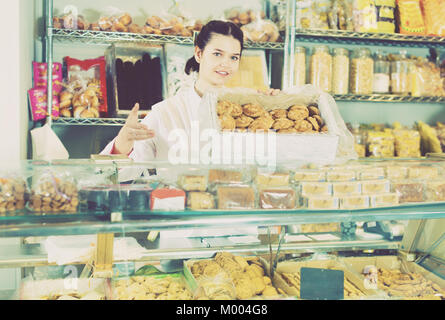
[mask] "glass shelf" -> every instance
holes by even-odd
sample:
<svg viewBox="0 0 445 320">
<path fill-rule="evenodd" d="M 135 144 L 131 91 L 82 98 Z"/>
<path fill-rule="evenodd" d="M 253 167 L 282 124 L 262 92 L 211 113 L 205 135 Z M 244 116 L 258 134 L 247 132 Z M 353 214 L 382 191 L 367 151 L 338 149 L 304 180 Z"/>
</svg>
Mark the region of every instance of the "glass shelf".
<svg viewBox="0 0 445 320">
<path fill-rule="evenodd" d="M 52 32 L 52 34 L 55 40 L 62 40 L 66 41 L 87 43 L 94 44 L 104 44 L 112 42 L 139 42 L 155 44 L 160 44 L 167 43 L 183 45 L 194 45 L 192 37 L 173 36 L 167 35 L 142 34 L 119 32 L 110 32 L 100 31 L 82 30 L 60 29 L 52 28 L 54 29 L 48 29 L 48 33 Z M 243 44 L 246 49 L 261 49 L 284 50 L 284 42 L 254 42 L 248 41 Z"/>
<path fill-rule="evenodd" d="M 445 102 L 445 97 L 437 97 L 431 96 L 415 97 L 407 95 L 401 96 L 403 95 L 396 95 L 386 94 L 388 95 L 379 94 L 361 95 L 348 94 L 344 95 L 333 95 L 333 98 L 338 101 L 351 101 L 374 102 L 398 102 L 421 103 L 441 103 Z"/>
<path fill-rule="evenodd" d="M 445 37 L 425 36 L 408 35 L 393 33 L 373 33 L 357 32 L 338 30 L 324 30 L 296 29 L 295 31 L 296 41 L 300 41 L 320 43 L 336 43 L 366 45 L 398 46 L 405 47 L 427 47 L 440 48 L 445 46 Z"/>
<path fill-rule="evenodd" d="M 433 219 L 445 218 L 445 203 L 431 204 L 405 205 L 395 207 L 366 209 L 349 211 L 350 210 L 337 210 L 315 211 L 301 209 L 297 210 L 260 210 L 238 211 L 189 211 L 167 212 L 152 212 L 136 215 L 124 215 L 124 220 L 120 222 L 109 222 L 105 216 L 99 217 L 87 214 L 74 214 L 62 216 L 52 215 L 40 216 L 0 217 L 0 237 L 17 237 L 109 233 L 144 232 L 151 230 L 169 230 L 191 228 L 229 227 L 238 226 L 264 226 L 338 222 L 354 222 L 404 220 Z"/>
<path fill-rule="evenodd" d="M 217 237 L 222 242 L 226 241 L 229 245 L 206 247 L 198 246 L 171 248 L 163 248 L 161 244 L 154 248 L 147 249 L 137 261 L 157 261 L 164 259 L 209 258 L 219 251 L 224 251 L 236 254 L 256 255 L 269 253 L 270 249 L 268 244 L 262 244 L 258 243 L 239 245 L 232 243 L 225 237 Z M 281 253 L 304 253 L 334 251 L 365 250 L 377 250 L 381 249 L 390 250 L 396 250 L 400 248 L 400 242 L 396 241 L 380 240 L 367 240 L 363 239 L 359 236 L 355 236 L 347 239 L 332 241 L 320 241 L 314 240 L 310 241 L 282 243 L 281 248 Z M 40 244 L 35 243 L 20 246 L 4 246 L 0 247 L 0 268 L 12 268 L 55 265 L 55 263 L 48 263 L 48 256 L 44 249 Z M 115 260 L 115 262 L 124 262 L 127 260 Z M 271 245 L 276 251 L 277 244 Z M 71 263 L 72 264 L 85 264 L 81 262 Z M 310 234 L 305 234 L 305 236 L 310 236 Z"/>
</svg>

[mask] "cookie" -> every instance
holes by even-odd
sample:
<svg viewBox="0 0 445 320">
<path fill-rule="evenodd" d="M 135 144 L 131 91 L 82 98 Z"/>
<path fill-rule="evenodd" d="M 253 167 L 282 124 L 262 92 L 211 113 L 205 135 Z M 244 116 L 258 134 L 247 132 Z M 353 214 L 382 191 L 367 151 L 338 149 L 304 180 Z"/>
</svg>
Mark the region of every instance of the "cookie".
<svg viewBox="0 0 445 320">
<path fill-rule="evenodd" d="M 243 113 L 248 116 L 251 117 L 256 118 L 262 116 L 265 112 L 265 110 L 259 105 L 251 104 L 247 104 L 243 106 Z"/>
<path fill-rule="evenodd" d="M 276 120 L 282 118 L 287 118 L 287 113 L 289 112 L 285 109 L 276 109 L 269 112 L 269 113 L 274 120 Z"/>
<path fill-rule="evenodd" d="M 217 104 L 217 108 L 216 106 L 217 113 L 219 116 L 225 114 L 231 114 L 232 110 L 233 110 L 233 106 L 230 102 L 226 101 L 219 101 Z"/>
<path fill-rule="evenodd" d="M 229 114 L 225 113 L 220 117 L 220 121 L 221 129 L 224 130 L 232 130 L 236 128 L 236 123 L 235 119 L 231 116 Z"/>
<path fill-rule="evenodd" d="M 261 130 L 267 131 L 272 127 L 273 123 L 273 119 L 269 117 L 260 117 L 256 119 L 249 125 L 248 129 L 251 131 L 255 132 Z"/>
<path fill-rule="evenodd" d="M 302 120 L 306 119 L 309 115 L 309 112 L 307 108 L 303 106 L 293 106 L 295 107 L 291 107 L 288 112 L 288 118 L 295 121 Z"/>
<path fill-rule="evenodd" d="M 320 117 L 322 116 L 316 115 L 311 116 L 316 120 L 319 126 L 322 127 L 324 124 L 324 122 L 322 118 Z"/>
<path fill-rule="evenodd" d="M 311 117 L 308 117 L 307 120 L 308 121 L 312 124 L 313 130 L 317 131 L 318 132 L 320 128 L 320 126 L 315 118 Z"/>
<path fill-rule="evenodd" d="M 318 108 L 319 107 L 311 106 L 306 107 L 308 108 L 309 114 L 311 116 L 317 115 L 320 116 L 320 112 Z"/>
<path fill-rule="evenodd" d="M 254 120 L 254 119 L 243 114 L 242 115 L 238 117 L 235 119 L 236 123 L 236 127 L 239 128 L 245 128 L 249 126 Z"/>
<path fill-rule="evenodd" d="M 307 132 L 312 131 L 313 127 L 311 123 L 305 120 L 298 120 L 300 121 L 295 121 L 295 125 L 294 128 L 299 132 Z"/>
<path fill-rule="evenodd" d="M 294 121 L 291 120 L 286 118 L 280 118 L 276 120 L 275 120 L 272 126 L 273 129 L 278 130 L 283 129 L 287 129 L 292 127 L 295 125 Z"/>
<path fill-rule="evenodd" d="M 232 106 L 232 110 L 230 114 L 231 116 L 235 118 L 236 117 L 240 117 L 243 113 L 243 109 L 240 105 L 233 103 Z"/>
</svg>

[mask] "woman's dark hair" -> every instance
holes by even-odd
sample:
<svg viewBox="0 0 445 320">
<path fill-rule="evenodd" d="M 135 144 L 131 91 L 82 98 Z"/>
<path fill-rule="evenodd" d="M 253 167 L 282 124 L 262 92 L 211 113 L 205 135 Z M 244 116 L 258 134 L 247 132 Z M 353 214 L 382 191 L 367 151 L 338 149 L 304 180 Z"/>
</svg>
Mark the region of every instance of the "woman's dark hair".
<svg viewBox="0 0 445 320">
<path fill-rule="evenodd" d="M 243 49 L 243 32 L 238 26 L 231 22 L 227 22 L 218 20 L 212 20 L 206 24 L 195 38 L 194 45 L 198 47 L 203 50 L 210 40 L 213 33 L 222 35 L 231 36 L 239 41 L 241 46 L 241 53 Z M 185 73 L 188 74 L 193 71 L 199 72 L 199 65 L 194 56 L 187 61 L 185 68 Z"/>
</svg>

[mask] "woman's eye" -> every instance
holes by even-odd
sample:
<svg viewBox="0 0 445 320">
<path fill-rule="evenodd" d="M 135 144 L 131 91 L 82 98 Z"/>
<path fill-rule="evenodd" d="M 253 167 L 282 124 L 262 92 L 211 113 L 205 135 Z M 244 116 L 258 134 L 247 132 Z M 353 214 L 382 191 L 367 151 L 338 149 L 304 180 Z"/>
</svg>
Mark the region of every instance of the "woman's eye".
<svg viewBox="0 0 445 320">
<path fill-rule="evenodd" d="M 237 61 L 239 60 L 239 57 L 235 56 L 234 57 L 233 55 L 232 60 Z"/>
<path fill-rule="evenodd" d="M 222 54 L 218 52 L 215 52 L 214 55 L 216 56 L 220 56 Z"/>
</svg>

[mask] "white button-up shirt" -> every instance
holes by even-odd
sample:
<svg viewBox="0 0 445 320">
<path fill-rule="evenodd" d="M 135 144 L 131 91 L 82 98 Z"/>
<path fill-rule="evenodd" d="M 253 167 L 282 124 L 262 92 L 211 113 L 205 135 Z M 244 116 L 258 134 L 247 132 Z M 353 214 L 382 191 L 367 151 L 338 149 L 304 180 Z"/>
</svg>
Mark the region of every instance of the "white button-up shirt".
<svg viewBox="0 0 445 320">
<path fill-rule="evenodd" d="M 199 121 L 199 115 L 198 111 L 202 99 L 197 93 L 193 86 L 188 86 L 180 89 L 176 95 L 166 99 L 154 105 L 149 113 L 141 122 L 146 125 L 149 129 L 154 130 L 155 136 L 150 139 L 139 141 L 135 141 L 133 150 L 128 156 L 136 162 L 159 160 L 167 161 L 170 147 L 178 141 L 170 140 L 168 138 L 171 131 L 175 129 L 181 129 L 189 137 L 191 134 L 192 121 Z M 104 149 L 100 154 L 111 154 L 115 140 L 114 138 Z"/>
</svg>

